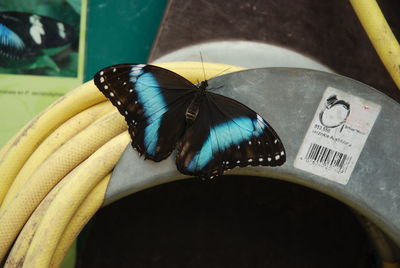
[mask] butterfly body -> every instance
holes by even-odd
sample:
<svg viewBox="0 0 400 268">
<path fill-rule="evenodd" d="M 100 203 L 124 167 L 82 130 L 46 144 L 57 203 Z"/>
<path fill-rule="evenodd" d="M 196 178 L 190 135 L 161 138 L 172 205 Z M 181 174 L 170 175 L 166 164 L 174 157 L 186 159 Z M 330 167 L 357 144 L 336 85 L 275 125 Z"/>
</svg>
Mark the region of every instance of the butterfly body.
<svg viewBox="0 0 400 268">
<path fill-rule="evenodd" d="M 184 174 L 210 178 L 223 174 L 224 170 L 252 165 L 275 166 L 281 165 L 285 162 L 286 154 L 280 138 L 268 123 L 258 114 L 240 102 L 213 92 L 209 91 L 207 81 L 203 81 L 197 86 L 177 74 L 170 71 L 156 66 L 140 64 L 121 64 L 108 67 L 100 71 L 95 75 L 94 82 L 103 94 L 117 107 L 121 114 L 125 116 L 132 139 L 132 146 L 146 158 L 157 162 L 167 158 L 176 148 L 176 164 L 179 171 Z"/>
<path fill-rule="evenodd" d="M 200 110 L 200 107 L 204 97 L 206 94 L 208 83 L 205 81 L 206 82 L 201 82 L 200 86 L 198 87 L 198 91 L 189 105 L 185 113 L 186 121 L 190 126 L 195 120 Z"/>
</svg>

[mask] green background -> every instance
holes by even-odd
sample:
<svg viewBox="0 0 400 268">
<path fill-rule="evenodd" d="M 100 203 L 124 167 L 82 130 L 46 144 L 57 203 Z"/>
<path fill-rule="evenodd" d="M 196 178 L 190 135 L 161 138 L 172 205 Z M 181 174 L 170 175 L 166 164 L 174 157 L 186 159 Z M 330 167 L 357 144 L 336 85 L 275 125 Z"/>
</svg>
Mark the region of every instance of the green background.
<svg viewBox="0 0 400 268">
<path fill-rule="evenodd" d="M 122 63 L 146 63 L 150 51 L 166 6 L 168 0 L 89 0 L 88 5 L 87 30 L 86 59 L 84 81 L 92 80 L 94 74 L 100 69 L 113 64 Z"/>
</svg>

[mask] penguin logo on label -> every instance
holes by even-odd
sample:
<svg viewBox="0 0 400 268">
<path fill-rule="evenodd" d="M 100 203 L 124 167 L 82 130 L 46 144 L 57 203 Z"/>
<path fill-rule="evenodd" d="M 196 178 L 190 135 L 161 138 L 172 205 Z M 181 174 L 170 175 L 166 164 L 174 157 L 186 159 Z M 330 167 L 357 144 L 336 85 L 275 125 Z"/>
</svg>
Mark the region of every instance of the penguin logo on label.
<svg viewBox="0 0 400 268">
<path fill-rule="evenodd" d="M 350 113 L 350 104 L 344 100 L 337 99 L 337 95 L 334 94 L 327 98 L 324 107 L 319 114 L 319 120 L 322 125 L 328 128 L 335 128 L 343 125 L 346 121 Z"/>
</svg>

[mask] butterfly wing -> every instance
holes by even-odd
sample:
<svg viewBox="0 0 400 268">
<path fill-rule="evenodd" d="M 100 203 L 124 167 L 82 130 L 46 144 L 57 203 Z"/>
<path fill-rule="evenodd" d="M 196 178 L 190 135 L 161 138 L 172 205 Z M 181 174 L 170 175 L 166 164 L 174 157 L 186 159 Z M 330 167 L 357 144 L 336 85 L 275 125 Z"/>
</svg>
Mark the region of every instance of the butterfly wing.
<svg viewBox="0 0 400 268">
<path fill-rule="evenodd" d="M 111 66 L 100 71 L 95 75 L 94 80 L 95 84 L 106 97 L 117 107 L 119 111 L 126 119 L 132 139 L 132 146 L 137 149 L 139 153 L 144 154 L 146 158 L 156 161 L 160 161 L 168 157 L 175 148 L 177 142 L 182 136 L 186 128 L 185 113 L 187 108 L 198 89 L 194 85 L 184 78 L 168 70 L 156 66 L 140 64 L 121 64 L 119 65 Z"/>
<path fill-rule="evenodd" d="M 285 162 L 286 158 L 285 150 L 279 137 L 269 124 L 258 114 L 246 106 L 230 98 L 210 92 L 208 92 L 203 100 L 198 116 L 191 127 L 187 129 L 181 142 L 178 147 L 176 162 L 179 172 L 186 174 L 209 178 L 223 174 L 224 171 L 238 166 L 242 167 L 250 165 L 276 166 L 281 165 Z"/>
<path fill-rule="evenodd" d="M 4 56 L 11 58 L 20 59 L 28 58 L 37 55 L 41 49 L 59 47 L 71 43 L 75 41 L 75 34 L 71 26 L 60 21 L 47 17 L 29 13 L 19 12 L 0 12 L 0 53 Z"/>
</svg>

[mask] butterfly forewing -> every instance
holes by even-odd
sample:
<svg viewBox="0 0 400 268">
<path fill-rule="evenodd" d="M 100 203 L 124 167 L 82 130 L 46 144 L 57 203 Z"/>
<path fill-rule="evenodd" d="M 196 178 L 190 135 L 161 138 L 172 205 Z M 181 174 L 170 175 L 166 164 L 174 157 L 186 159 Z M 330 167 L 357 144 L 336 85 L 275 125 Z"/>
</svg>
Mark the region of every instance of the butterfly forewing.
<svg viewBox="0 0 400 268">
<path fill-rule="evenodd" d="M 276 166 L 284 163 L 286 158 L 284 148 L 281 141 L 278 136 L 272 128 L 261 116 L 246 106 L 232 99 L 214 93 L 208 92 L 205 96 L 198 116 L 191 127 L 187 129 L 179 146 L 176 160 L 178 169 L 185 174 L 200 176 L 207 178 L 222 174 L 226 170 L 238 166 L 242 167 L 252 165 Z"/>
<path fill-rule="evenodd" d="M 100 71 L 95 76 L 94 81 L 96 85 L 102 92 L 118 109 L 120 113 L 124 116 L 128 124 L 132 140 L 133 147 L 146 157 L 155 161 L 160 161 L 169 156 L 174 149 L 178 141 L 182 136 L 186 128 L 185 115 L 186 109 L 198 88 L 184 78 L 174 73 L 158 67 L 150 65 L 138 64 L 121 64 L 119 65 L 111 66 Z"/>
</svg>

